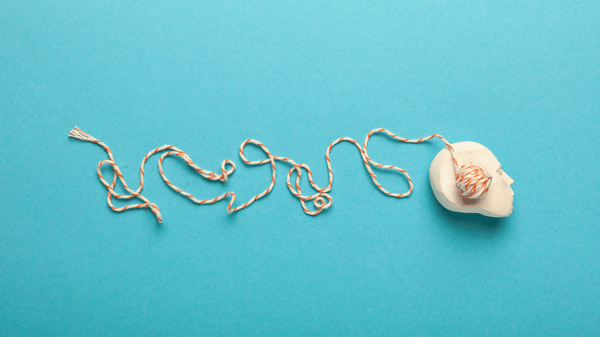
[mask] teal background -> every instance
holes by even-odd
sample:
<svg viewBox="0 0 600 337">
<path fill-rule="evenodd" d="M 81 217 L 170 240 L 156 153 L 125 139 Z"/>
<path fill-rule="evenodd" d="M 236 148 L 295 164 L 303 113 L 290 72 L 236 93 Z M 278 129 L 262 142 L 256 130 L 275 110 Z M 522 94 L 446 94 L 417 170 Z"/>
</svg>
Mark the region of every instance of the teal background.
<svg viewBox="0 0 600 337">
<path fill-rule="evenodd" d="M 313 1 L 2 1 L 0 7 L 0 133 L 2 185 L 0 211 L 0 336 L 204 335 L 209 336 L 279 335 L 554 336 L 600 336 L 600 198 L 598 177 L 600 110 L 600 1 Z M 160 226 L 148 209 L 114 213 L 106 206 L 106 191 L 96 176 L 96 164 L 108 157 L 100 147 L 68 138 L 67 133 L 75 125 L 109 145 L 129 185 L 138 187 L 141 157 L 154 148 L 168 143 L 186 151 L 199 166 L 217 172 L 223 159 L 231 159 L 239 166 L 226 184 L 205 181 L 177 158 L 165 159 L 165 172 L 175 184 L 198 197 L 208 198 L 235 190 L 240 205 L 269 186 L 271 167 L 243 165 L 237 153 L 240 143 L 250 137 L 264 142 L 271 152 L 310 165 L 320 186 L 326 186 L 325 149 L 336 137 L 349 136 L 362 142 L 370 128 L 385 127 L 406 138 L 418 138 L 439 132 L 451 142 L 474 140 L 491 149 L 515 182 L 514 213 L 505 220 L 447 212 L 435 200 L 428 181 L 429 162 L 444 146 L 439 140 L 417 145 L 403 144 L 382 136 L 373 136 L 369 152 L 376 161 L 406 168 L 415 182 L 414 194 L 404 200 L 386 197 L 372 185 L 355 147 L 347 143 L 336 146 L 331 155 L 334 173 L 333 207 L 317 217 L 306 216 L 284 183 L 289 166 L 279 162 L 274 192 L 237 214 L 226 214 L 226 202 L 200 207 L 169 189 L 159 177 L 156 156 L 148 161 L 145 196 L 160 207 L 165 220 Z M 403 192 L 409 187 L 401 175 L 377 171 L 381 183 L 390 191 Z M 266 158 L 257 148 L 247 148 L 249 159 Z"/>
</svg>

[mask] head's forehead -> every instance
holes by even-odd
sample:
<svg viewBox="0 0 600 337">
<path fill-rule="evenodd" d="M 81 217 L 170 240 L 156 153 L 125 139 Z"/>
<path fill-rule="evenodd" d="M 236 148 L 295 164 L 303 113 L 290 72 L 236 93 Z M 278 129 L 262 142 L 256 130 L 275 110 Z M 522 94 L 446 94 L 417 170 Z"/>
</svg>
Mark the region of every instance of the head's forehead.
<svg viewBox="0 0 600 337">
<path fill-rule="evenodd" d="M 502 166 L 495 156 L 489 149 L 482 145 L 478 143 L 467 141 L 469 142 L 463 142 L 452 144 L 453 147 L 457 155 L 457 159 L 460 165 L 470 162 L 477 164 L 484 167 L 489 171 L 495 172 Z"/>
</svg>

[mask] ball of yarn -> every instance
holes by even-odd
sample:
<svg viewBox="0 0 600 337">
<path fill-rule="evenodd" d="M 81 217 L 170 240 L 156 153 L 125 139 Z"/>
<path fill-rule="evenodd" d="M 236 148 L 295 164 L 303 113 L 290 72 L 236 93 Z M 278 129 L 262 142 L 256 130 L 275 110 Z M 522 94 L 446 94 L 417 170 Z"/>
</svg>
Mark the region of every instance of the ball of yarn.
<svg viewBox="0 0 600 337">
<path fill-rule="evenodd" d="M 482 197 L 488 190 L 491 184 L 492 177 L 488 173 L 486 169 L 470 162 L 461 166 L 457 174 L 456 181 L 456 185 L 462 196 L 471 199 L 476 199 Z"/>
</svg>

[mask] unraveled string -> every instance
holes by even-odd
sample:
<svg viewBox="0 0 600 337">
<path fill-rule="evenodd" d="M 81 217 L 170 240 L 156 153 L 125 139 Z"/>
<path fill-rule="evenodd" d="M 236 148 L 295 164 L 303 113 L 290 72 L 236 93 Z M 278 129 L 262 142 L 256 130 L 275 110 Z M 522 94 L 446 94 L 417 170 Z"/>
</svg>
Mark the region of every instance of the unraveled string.
<svg viewBox="0 0 600 337">
<path fill-rule="evenodd" d="M 170 145 L 166 145 L 155 149 L 147 154 L 143 159 L 140 168 L 140 187 L 135 192 L 127 185 L 118 166 L 115 162 L 111 150 L 103 143 L 76 127 L 69 134 L 69 136 L 77 139 L 94 143 L 99 145 L 107 152 L 110 159 L 101 161 L 98 165 L 97 169 L 97 173 L 102 183 L 108 190 L 108 194 L 107 201 L 110 208 L 118 213 L 129 209 L 140 208 L 149 208 L 155 215 L 158 221 L 162 223 L 162 217 L 159 209 L 156 205 L 140 194 L 144 186 L 144 167 L 146 162 L 150 157 L 158 152 L 166 150 L 171 150 L 160 157 L 159 164 L 159 170 L 163 178 L 171 188 L 199 203 L 213 203 L 226 197 L 231 194 L 233 197 L 229 207 L 235 199 L 235 195 L 233 192 L 227 193 L 212 200 L 197 200 L 190 195 L 179 189 L 167 180 L 162 170 L 162 160 L 167 156 L 173 154 L 178 156 L 184 159 L 186 163 L 196 170 L 200 174 L 207 179 L 225 182 L 228 176 L 234 172 L 235 168 L 235 164 L 230 160 L 226 160 L 222 163 L 221 168 L 222 173 L 219 175 L 213 172 L 198 167 L 189 157 L 186 153 Z M 121 199 L 130 199 L 134 197 L 141 199 L 144 203 L 135 205 L 129 205 L 119 208 L 114 206 L 111 200 L 112 196 Z M 114 173 L 112 183 L 108 185 L 101 172 L 101 167 L 106 164 L 112 165 Z M 118 177 L 129 194 L 130 195 L 120 195 L 114 191 Z M 226 163 L 232 167 L 228 170 L 226 168 Z"/>
<path fill-rule="evenodd" d="M 429 140 L 433 138 L 438 138 L 442 140 L 450 151 L 455 169 L 455 173 L 456 185 L 459 190 L 461 195 L 466 198 L 475 199 L 482 197 L 488 191 L 491 184 L 492 177 L 488 173 L 486 169 L 480 166 L 470 162 L 459 166 L 454 148 L 440 135 L 436 134 L 416 140 L 402 138 L 383 128 L 379 128 L 370 131 L 365 140 L 363 147 L 366 157 L 370 163 L 377 167 L 388 169 L 394 169 L 404 173 L 410 184 L 410 189 L 407 195 L 400 195 L 389 193 L 378 184 L 374 176 L 373 178 L 376 186 L 386 194 L 396 197 L 401 197 L 409 195 L 412 191 L 412 181 L 405 171 L 393 166 L 382 165 L 375 162 L 368 157 L 367 150 L 367 144 L 371 136 L 376 133 L 382 132 L 399 141 L 410 143 L 418 143 Z"/>
<path fill-rule="evenodd" d="M 222 174 L 218 175 L 197 166 L 186 153 L 172 146 L 166 145 L 149 152 L 144 158 L 140 168 L 141 176 L 139 189 L 135 192 L 129 188 L 124 179 L 119 168 L 114 161 L 112 153 L 106 145 L 76 127 L 68 135 L 84 141 L 95 143 L 103 147 L 109 156 L 110 160 L 100 161 L 97 170 L 100 180 L 109 191 L 107 200 L 110 208 L 118 212 L 133 208 L 141 208 L 148 207 L 156 216 L 159 222 L 163 221 L 158 207 L 140 194 L 143 187 L 144 175 L 144 165 L 149 157 L 160 151 L 170 150 L 162 154 L 158 163 L 160 175 L 169 187 L 198 204 L 213 204 L 231 195 L 231 199 L 227 206 L 227 212 L 232 213 L 247 207 L 255 201 L 270 193 L 275 184 L 276 172 L 275 160 L 282 161 L 292 165 L 287 176 L 287 185 L 293 195 L 299 199 L 304 212 L 310 215 L 316 215 L 332 205 L 332 199 L 328 192 L 332 190 L 333 172 L 331 167 L 330 154 L 332 147 L 341 142 L 346 141 L 353 143 L 360 152 L 364 164 L 375 185 L 385 194 L 397 198 L 409 196 L 413 190 L 413 183 L 407 172 L 399 167 L 380 164 L 371 159 L 368 155 L 367 148 L 368 141 L 373 134 L 382 132 L 399 141 L 410 143 L 418 143 L 435 138 L 441 139 L 450 150 L 455 168 L 456 178 L 456 185 L 462 196 L 469 198 L 479 198 L 488 191 L 491 181 L 491 177 L 484 168 L 472 163 L 467 163 L 459 167 L 454 149 L 443 137 L 437 134 L 419 139 L 406 139 L 398 136 L 385 129 L 374 129 L 369 132 L 362 146 L 355 140 L 348 137 L 339 138 L 329 145 L 325 155 L 328 169 L 329 179 L 327 187 L 321 188 L 314 182 L 311 171 L 308 165 L 302 163 L 298 164 L 288 157 L 273 156 L 262 142 L 251 139 L 244 141 L 239 148 L 240 157 L 248 165 L 259 165 L 270 163 L 272 168 L 272 175 L 269 187 L 264 191 L 238 207 L 232 208 L 236 196 L 234 192 L 227 192 L 213 199 L 199 200 L 177 187 L 168 180 L 162 168 L 164 158 L 170 155 L 177 155 L 206 179 L 226 182 L 228 176 L 235 171 L 235 164 L 230 160 L 224 160 L 221 166 Z M 383 169 L 395 170 L 403 174 L 409 183 L 409 191 L 399 194 L 387 191 L 377 180 L 376 176 L 371 169 L 371 165 Z M 255 161 L 248 160 L 244 154 L 244 149 L 247 144 L 253 144 L 258 146 L 264 151 L 268 158 L 263 160 Z M 140 199 L 145 203 L 117 208 L 111 204 L 111 195 L 124 200 L 136 197 Z M 312 195 L 303 195 L 300 185 L 303 168 L 307 171 L 309 183 L 318 192 Z M 105 164 L 110 164 L 115 174 L 111 184 L 107 183 L 101 173 L 101 167 Z M 114 190 L 116 184 L 117 176 L 131 195 L 119 195 Z M 306 207 L 306 202 L 312 200 L 316 209 L 312 211 Z M 295 171 L 296 181 L 293 186 L 290 179 Z M 227 171 L 226 164 L 232 167 Z"/>
</svg>

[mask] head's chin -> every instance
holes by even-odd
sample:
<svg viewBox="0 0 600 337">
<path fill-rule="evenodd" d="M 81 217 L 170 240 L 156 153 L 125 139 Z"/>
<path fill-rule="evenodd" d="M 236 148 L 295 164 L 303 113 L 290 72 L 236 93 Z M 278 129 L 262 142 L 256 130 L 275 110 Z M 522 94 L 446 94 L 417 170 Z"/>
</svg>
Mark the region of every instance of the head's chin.
<svg viewBox="0 0 600 337">
<path fill-rule="evenodd" d="M 496 203 L 490 206 L 481 209 L 480 213 L 487 216 L 498 217 L 507 217 L 511 215 L 513 210 L 513 199 L 512 197 L 500 203 Z"/>
</svg>

